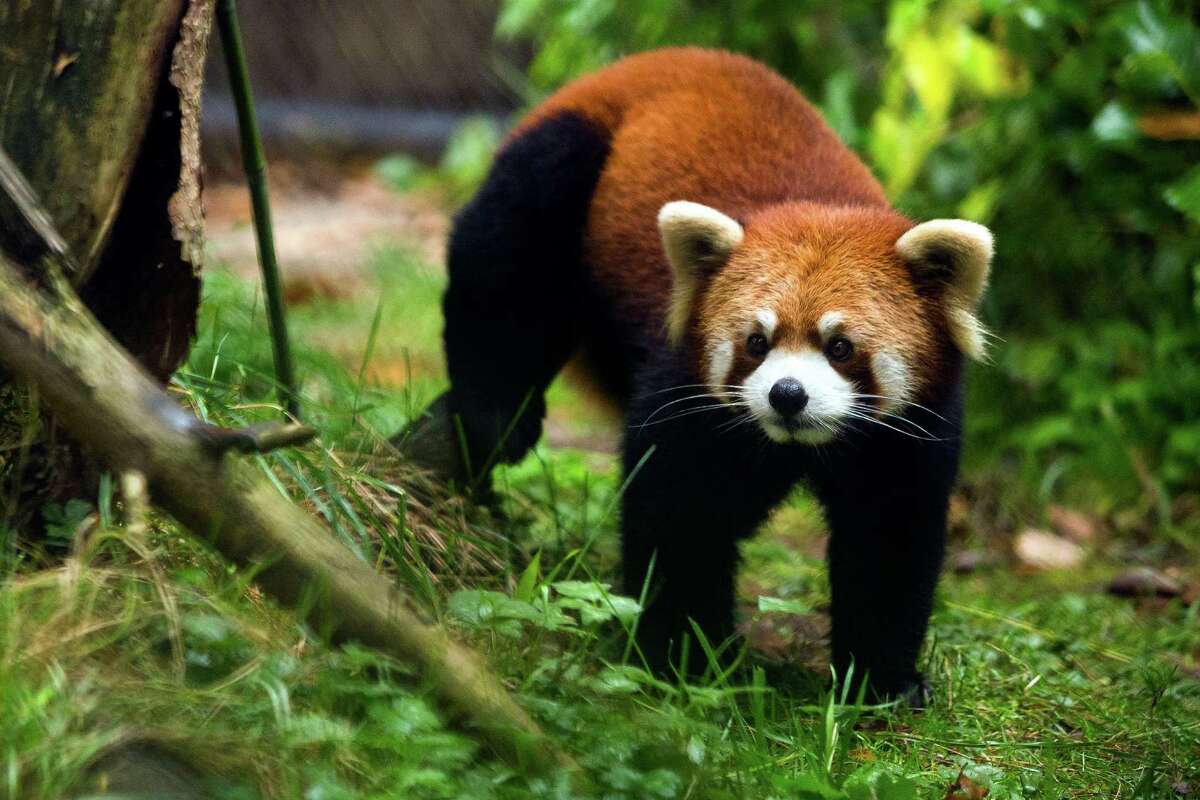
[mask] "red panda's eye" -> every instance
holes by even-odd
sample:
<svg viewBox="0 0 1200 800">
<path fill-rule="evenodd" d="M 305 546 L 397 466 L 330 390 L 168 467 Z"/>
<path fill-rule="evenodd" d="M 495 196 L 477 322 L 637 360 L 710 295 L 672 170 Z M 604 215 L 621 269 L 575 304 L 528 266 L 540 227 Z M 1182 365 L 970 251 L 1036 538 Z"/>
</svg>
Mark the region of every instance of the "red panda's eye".
<svg viewBox="0 0 1200 800">
<path fill-rule="evenodd" d="M 850 359 L 853 354 L 854 350 L 853 344 L 846 338 L 841 335 L 830 340 L 826 346 L 826 354 L 831 360 L 839 362 L 844 362 Z"/>
<path fill-rule="evenodd" d="M 752 357 L 757 358 L 761 358 L 766 355 L 770 348 L 769 343 L 764 335 L 755 332 L 748 337 L 746 345 L 746 352 Z"/>
</svg>

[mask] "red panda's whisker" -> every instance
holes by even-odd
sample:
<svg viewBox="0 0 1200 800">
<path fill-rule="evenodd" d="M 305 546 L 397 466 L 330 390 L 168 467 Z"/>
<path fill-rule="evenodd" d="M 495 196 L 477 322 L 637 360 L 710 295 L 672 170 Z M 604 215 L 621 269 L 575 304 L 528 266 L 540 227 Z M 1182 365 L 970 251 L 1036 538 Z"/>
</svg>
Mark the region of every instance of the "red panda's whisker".
<svg viewBox="0 0 1200 800">
<path fill-rule="evenodd" d="M 677 399 L 668 401 L 658 407 L 646 417 L 646 421 L 648 421 L 665 409 L 677 404 L 699 399 L 708 398 L 712 396 L 707 393 L 700 393 Z"/>
<path fill-rule="evenodd" d="M 912 427 L 924 434 L 933 438 L 934 435 L 924 427 L 904 415 L 889 411 L 884 410 L 868 405 L 855 403 L 851 405 L 851 410 L 867 413 L 873 416 L 881 416 L 896 420 Z"/>
<path fill-rule="evenodd" d="M 943 421 L 950 422 L 945 417 L 925 406 L 912 401 L 899 401 L 902 406 L 916 408 L 924 411 L 934 416 Z M 884 396 L 871 394 L 853 393 L 852 399 L 872 399 L 889 400 L 895 402 L 895 398 Z"/>
<path fill-rule="evenodd" d="M 670 416 L 650 422 L 648 417 L 646 421 L 632 427 L 636 427 L 640 430 L 648 426 L 658 425 L 672 421 L 695 414 L 728 408 L 742 404 L 720 403 L 700 407 L 688 409 L 679 412 Z"/>
<path fill-rule="evenodd" d="M 920 436 L 889 424 L 875 417 L 848 409 L 845 416 L 878 425 L 908 437 L 923 441 L 945 441 L 937 437 L 927 436 Z"/>
<path fill-rule="evenodd" d="M 710 399 L 714 399 L 710 393 L 702 393 L 666 402 L 657 408 L 647 416 L 643 423 L 648 422 L 659 413 L 670 406 L 689 401 L 706 398 Z"/>
<path fill-rule="evenodd" d="M 914 421 L 902 415 L 889 412 L 880 411 L 881 415 L 906 424 L 933 440 L 937 440 L 937 437 L 927 429 Z"/>
<path fill-rule="evenodd" d="M 736 416 L 731 420 L 717 426 L 714 431 L 718 433 L 725 433 L 741 426 L 755 421 L 755 417 L 748 410 Z"/>
<path fill-rule="evenodd" d="M 834 436 L 837 436 L 841 434 L 841 427 L 830 422 L 819 418 L 814 418 L 813 421 L 817 427 Z"/>
<path fill-rule="evenodd" d="M 694 388 L 707 389 L 742 389 L 743 387 L 739 385 L 719 384 L 710 384 L 704 383 L 702 384 L 688 384 L 671 387 L 651 392 L 647 396 L 681 390 Z"/>
<path fill-rule="evenodd" d="M 908 425 L 920 432 L 931 439 L 936 441 L 936 437 L 929 431 L 914 421 L 902 415 L 882 410 L 863 404 L 852 404 L 850 408 L 853 411 L 867 414 L 873 416 L 877 415 L 890 418 Z"/>
</svg>

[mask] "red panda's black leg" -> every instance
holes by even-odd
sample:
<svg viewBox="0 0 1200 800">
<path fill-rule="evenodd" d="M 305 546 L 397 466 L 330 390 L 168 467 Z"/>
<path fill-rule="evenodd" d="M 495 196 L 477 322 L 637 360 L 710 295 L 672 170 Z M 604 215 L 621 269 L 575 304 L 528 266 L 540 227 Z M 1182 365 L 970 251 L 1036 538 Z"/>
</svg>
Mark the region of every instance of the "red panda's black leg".
<svg viewBox="0 0 1200 800">
<path fill-rule="evenodd" d="M 764 448 L 762 435 L 748 425 L 730 429 L 733 413 L 723 408 L 700 410 L 713 405 L 712 397 L 696 397 L 684 403 L 674 400 L 696 394 L 695 388 L 672 393 L 672 388 L 696 383 L 683 369 L 661 369 L 641 380 L 627 411 L 623 458 L 625 474 L 632 475 L 622 499 L 623 586 L 626 593 L 638 598 L 645 587 L 648 602 L 638 624 L 638 643 L 650 667 L 659 671 L 678 665 L 683 634 L 691 636 L 687 671 L 696 675 L 706 668 L 705 656 L 692 633 L 690 621 L 696 622 L 714 648 L 734 633 L 735 576 L 738 564 L 738 541 L 751 535 L 800 477 L 794 460 Z M 670 401 L 670 409 L 655 415 L 655 409 Z"/>
<path fill-rule="evenodd" d="M 606 135 L 582 116 L 564 114 L 544 120 L 511 142 L 498 154 L 484 185 L 455 219 L 448 251 L 449 284 L 443 300 L 445 323 L 444 340 L 450 384 L 448 411 L 456 416 L 466 440 L 470 479 L 483 480 L 493 464 L 518 460 L 540 437 L 546 388 L 579 344 L 586 278 L 581 262 L 581 247 L 589 202 L 610 147 Z"/>
<path fill-rule="evenodd" d="M 905 697 L 912 705 L 922 705 L 928 690 L 917 664 L 933 605 L 934 593 L 944 555 L 947 507 L 958 464 L 958 420 L 962 412 L 954 402 L 942 411 L 947 420 L 923 418 L 919 423 L 943 440 L 938 442 L 918 441 L 889 433 L 862 444 L 836 472 L 817 482 L 831 529 L 828 557 L 832 598 L 832 643 L 834 668 L 842 679 L 853 662 L 856 686 L 866 675 L 871 693 L 878 698 Z"/>
</svg>

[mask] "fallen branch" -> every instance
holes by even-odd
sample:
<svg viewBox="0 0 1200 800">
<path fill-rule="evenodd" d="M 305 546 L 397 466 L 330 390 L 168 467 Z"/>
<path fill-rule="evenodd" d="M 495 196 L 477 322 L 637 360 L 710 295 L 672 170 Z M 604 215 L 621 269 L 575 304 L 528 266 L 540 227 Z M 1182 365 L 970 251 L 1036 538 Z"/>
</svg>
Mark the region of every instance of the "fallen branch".
<svg viewBox="0 0 1200 800">
<path fill-rule="evenodd" d="M 259 423 L 242 428 L 233 429 L 203 424 L 197 422 L 197 434 L 215 455 L 230 451 L 245 453 L 266 453 L 279 449 L 301 445 L 315 438 L 317 431 L 313 428 L 304 424 L 268 422 Z"/>
<path fill-rule="evenodd" d="M 573 767 L 572 762 L 554 747 L 473 652 L 451 640 L 442 630 L 419 619 L 396 587 L 336 541 L 321 525 L 280 494 L 254 466 L 220 455 L 221 447 L 213 447 L 213 431 L 180 406 L 112 340 L 86 309 L 58 269 L 52 269 L 36 287 L 27 277 L 34 271 L 0 255 L 0 364 L 31 386 L 62 426 L 117 471 L 135 470 L 145 475 L 156 503 L 235 563 L 255 570 L 255 581 L 283 603 L 302 609 L 314 629 L 334 642 L 355 640 L 418 666 L 444 701 L 504 757 L 534 772 Z M 232 432 L 240 448 L 254 443 L 254 433 Z M 282 430 L 284 440 L 305 431 Z"/>
</svg>

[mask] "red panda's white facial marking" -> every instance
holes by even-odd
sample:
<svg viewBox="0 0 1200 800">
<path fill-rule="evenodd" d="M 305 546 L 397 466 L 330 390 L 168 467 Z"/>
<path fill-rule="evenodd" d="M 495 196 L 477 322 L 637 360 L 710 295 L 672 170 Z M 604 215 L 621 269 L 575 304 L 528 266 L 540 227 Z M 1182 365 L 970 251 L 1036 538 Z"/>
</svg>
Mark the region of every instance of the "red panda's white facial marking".
<svg viewBox="0 0 1200 800">
<path fill-rule="evenodd" d="M 911 400 L 912 384 L 910 370 L 900 355 L 887 350 L 883 350 L 871 356 L 871 369 L 882 400 L 879 405 L 882 411 L 893 413 Z"/>
<path fill-rule="evenodd" d="M 725 399 L 728 395 L 728 388 L 726 381 L 732 367 L 735 350 L 734 342 L 727 340 L 722 340 L 713 343 L 709 348 L 707 359 L 708 365 L 707 383 L 711 392 L 719 398 Z"/>
<path fill-rule="evenodd" d="M 778 322 L 778 318 L 775 312 L 769 308 L 764 308 L 757 312 L 755 317 L 760 327 L 760 332 L 769 342 L 773 339 Z"/>
<path fill-rule="evenodd" d="M 705 376 L 712 395 L 749 414 L 772 441 L 819 444 L 832 440 L 855 420 L 893 414 L 912 398 L 914 387 L 911 342 L 887 325 L 888 313 L 861 298 L 846 298 L 845 308 L 831 308 L 815 313 L 801 281 L 787 280 L 779 282 L 790 291 L 780 292 L 778 286 L 747 285 L 743 291 L 754 292 L 761 301 L 773 303 L 753 311 L 740 311 L 751 304 L 729 306 L 733 319 L 709 319 L 709 339 L 705 344 Z"/>
<path fill-rule="evenodd" d="M 907 227 L 903 218 L 885 212 L 877 236 L 861 236 L 859 229 L 878 221 L 855 209 L 840 214 L 815 218 L 795 213 L 751 220 L 743 240 L 698 296 L 694 319 L 703 372 L 711 393 L 753 420 L 772 441 L 819 444 L 832 440 L 856 422 L 883 420 L 917 398 L 923 381 L 929 380 L 939 357 L 931 301 L 919 294 L 893 244 Z"/>
<path fill-rule="evenodd" d="M 780 316 L 788 312 L 788 302 L 780 302 L 781 313 L 771 308 L 758 309 L 745 323 L 722 325 L 704 350 L 708 353 L 706 376 L 711 394 L 750 415 L 769 439 L 778 442 L 794 442 L 817 445 L 832 440 L 856 419 L 893 414 L 909 401 L 913 392 L 912 367 L 907 363 L 903 338 L 891 342 L 864 310 L 829 309 L 812 321 L 811 314 L 795 319 Z M 727 331 L 738 331 L 732 338 Z"/>
<path fill-rule="evenodd" d="M 851 384 L 831 366 L 825 355 L 810 348 L 795 350 L 779 348 L 771 351 L 761 364 L 744 381 L 745 401 L 751 414 L 769 438 L 777 442 L 799 442 L 809 444 L 821 444 L 834 438 L 852 407 L 855 393 Z M 787 386 L 797 396 L 787 397 Z M 777 398 L 781 393 L 786 397 L 781 401 Z"/>
<path fill-rule="evenodd" d="M 673 344 L 692 347 L 697 367 L 711 394 L 748 414 L 772 440 L 822 443 L 859 421 L 892 427 L 907 405 L 923 403 L 937 389 L 957 350 L 973 358 L 980 355 L 982 334 L 973 312 L 984 287 L 991 253 L 991 235 L 975 223 L 939 220 L 915 226 L 901 215 L 882 207 L 833 207 L 797 201 L 751 212 L 743 225 L 722 213 L 693 203 L 668 203 L 660 217 L 664 248 L 675 274 L 667 331 Z"/>
</svg>

